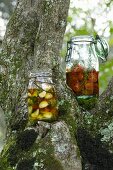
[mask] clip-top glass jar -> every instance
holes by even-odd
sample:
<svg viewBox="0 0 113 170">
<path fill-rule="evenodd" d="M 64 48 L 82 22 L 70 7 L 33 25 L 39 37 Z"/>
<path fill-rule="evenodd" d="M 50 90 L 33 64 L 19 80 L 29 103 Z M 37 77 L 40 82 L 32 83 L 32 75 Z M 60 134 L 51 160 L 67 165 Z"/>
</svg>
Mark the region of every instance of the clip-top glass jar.
<svg viewBox="0 0 113 170">
<path fill-rule="evenodd" d="M 99 84 L 98 80 L 99 68 L 99 58 L 101 58 L 104 60 L 105 60 L 108 53 L 108 47 L 107 43 L 103 40 L 103 42 L 97 35 L 96 39 L 92 36 L 75 36 L 68 42 L 66 60 L 66 82 L 69 87 L 73 90 L 77 97 L 78 98 L 90 98 L 96 96 L 96 98 L 99 94 Z"/>
<path fill-rule="evenodd" d="M 58 115 L 57 100 L 56 94 L 53 82 L 52 83 L 52 78 L 48 73 L 44 73 L 43 72 L 39 73 L 31 73 L 28 88 L 28 108 L 29 120 L 33 122 L 40 121 L 46 121 L 50 122 L 56 120 Z"/>
</svg>

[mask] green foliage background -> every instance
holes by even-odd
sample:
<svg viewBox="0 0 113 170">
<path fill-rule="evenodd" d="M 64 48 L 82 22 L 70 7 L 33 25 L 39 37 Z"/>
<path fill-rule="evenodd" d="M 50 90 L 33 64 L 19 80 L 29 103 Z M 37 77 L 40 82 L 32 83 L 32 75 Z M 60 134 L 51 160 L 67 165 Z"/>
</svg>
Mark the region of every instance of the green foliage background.
<svg viewBox="0 0 113 170">
<path fill-rule="evenodd" d="M 113 75 L 113 59 L 109 59 L 106 63 L 100 65 L 100 72 L 99 76 L 100 74 L 99 79 L 100 93 L 105 89 L 110 79 Z"/>
</svg>

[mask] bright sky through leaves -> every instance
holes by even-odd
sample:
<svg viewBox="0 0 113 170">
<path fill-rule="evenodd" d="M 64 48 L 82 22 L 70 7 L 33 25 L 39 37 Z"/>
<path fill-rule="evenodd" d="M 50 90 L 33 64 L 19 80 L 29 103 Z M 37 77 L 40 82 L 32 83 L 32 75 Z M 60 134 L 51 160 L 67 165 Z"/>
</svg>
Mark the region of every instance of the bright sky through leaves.
<svg viewBox="0 0 113 170">
<path fill-rule="evenodd" d="M 72 21 L 70 25 L 67 26 L 67 31 L 69 31 L 70 30 L 73 34 L 73 32 L 72 28 L 77 29 L 79 30 L 81 27 L 86 26 L 86 29 L 93 31 L 91 33 L 92 35 L 94 31 L 101 35 L 105 37 L 109 37 L 110 35 L 110 26 L 113 25 L 113 2 L 110 3 L 110 0 L 76 0 L 71 0 L 71 3 L 69 12 L 69 16 L 73 17 L 72 18 Z"/>
<path fill-rule="evenodd" d="M 98 32 L 99 35 L 103 35 L 105 37 L 109 37 L 110 35 L 110 27 L 113 27 L 113 2 L 110 3 L 110 0 L 71 0 L 69 14 L 69 16 L 73 18 L 72 19 L 71 23 L 68 25 L 66 30 L 72 33 L 73 33 L 73 27 L 75 30 L 79 30 L 81 27 L 86 26 L 86 29 L 92 30 L 91 35 L 94 31 Z M 2 18 L 2 13 L 0 10 L 0 37 L 4 37 L 2 36 L 4 35 L 7 22 L 7 21 Z M 2 1 L 0 4 L 0 7 L 5 7 L 4 3 Z M 11 1 L 14 3 L 17 1 Z M 16 4 L 12 4 L 13 6 Z M 110 4 L 110 5 L 107 4 L 111 3 Z"/>
</svg>

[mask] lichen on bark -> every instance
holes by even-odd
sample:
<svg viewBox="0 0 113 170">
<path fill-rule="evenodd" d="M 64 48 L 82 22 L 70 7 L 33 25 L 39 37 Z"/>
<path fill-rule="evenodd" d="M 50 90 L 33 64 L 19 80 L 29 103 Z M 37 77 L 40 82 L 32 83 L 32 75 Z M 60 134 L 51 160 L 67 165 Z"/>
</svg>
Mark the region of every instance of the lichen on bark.
<svg viewBox="0 0 113 170">
<path fill-rule="evenodd" d="M 113 164 L 113 146 L 112 139 L 113 133 L 112 135 L 113 123 L 113 99 L 112 101 L 113 92 L 112 88 L 113 82 L 113 78 L 112 78 L 108 85 L 106 89 L 101 95 L 97 101 L 97 102 L 94 108 L 87 110 L 82 109 L 82 113 L 77 121 L 78 121 L 77 136 L 78 143 L 81 153 L 81 154 L 85 162 L 86 160 L 91 163 L 89 164 L 93 164 L 95 165 L 97 169 L 102 170 L 100 169 L 105 170 L 107 169 L 112 170 Z M 91 106 L 87 107 L 90 108 L 90 107 Z M 91 146 L 92 144 L 92 148 Z"/>
<path fill-rule="evenodd" d="M 75 137 L 76 136 L 81 153 L 84 159 L 97 165 L 97 167 L 102 168 L 106 170 L 107 163 L 110 170 L 113 160 L 112 149 L 113 151 L 112 140 L 113 135 L 112 132 L 113 122 L 112 118 L 113 108 L 113 78 L 104 93 L 100 96 L 94 109 L 92 109 L 92 102 L 86 104 L 86 110 L 79 106 L 74 95 L 66 85 L 61 72 L 60 67 L 59 52 L 61 48 L 66 25 L 66 18 L 68 14 L 69 0 L 63 1 L 65 0 L 37 0 L 18 0 L 16 8 L 8 24 L 2 47 L 2 52 L 0 56 L 2 69 L 3 71 L 0 75 L 0 103 L 5 113 L 7 124 L 7 133 L 5 145 L 0 157 L 0 166 L 1 170 L 10 170 L 15 169 L 19 170 L 26 167 L 30 170 L 34 168 L 50 170 L 53 167 L 60 170 L 82 170 L 81 162 L 81 158 Z M 37 122 L 35 126 L 30 124 L 28 120 L 27 103 L 26 97 L 29 78 L 28 79 L 30 71 L 48 72 L 52 75 L 53 81 L 57 92 L 59 109 L 59 117 L 57 121 L 52 123 L 43 122 Z M 102 165 L 105 159 L 106 164 Z M 93 157 L 92 151 L 96 155 Z M 93 151 L 92 146 L 95 146 Z M 102 155 L 102 160 L 99 159 Z M 109 159 L 111 160 L 109 164 Z"/>
<path fill-rule="evenodd" d="M 62 0 L 49 1 L 45 0 L 34 0 L 30 1 L 24 0 L 19 0 L 12 16 L 8 24 L 6 33 L 4 38 L 1 59 L 5 64 L 7 68 L 7 75 L 5 78 L 5 84 L 3 84 L 3 73 L 2 76 L 2 85 L 3 87 L 0 93 L 1 96 L 0 101 L 4 110 L 8 126 L 7 131 L 6 143 L 0 157 L 0 168 L 3 170 L 10 170 L 14 169 L 18 170 L 27 168 L 28 169 L 42 169 L 43 167 L 47 170 L 49 170 L 53 167 L 60 170 L 76 170 L 81 170 L 81 158 L 77 155 L 78 153 L 77 144 L 74 138 L 74 134 L 76 129 L 74 125 L 75 117 L 78 107 L 76 100 L 73 98 L 73 94 L 67 88 L 61 76 L 59 68 L 59 52 L 61 48 L 66 25 L 66 19 L 68 12 L 69 4 L 69 0 L 64 1 Z M 59 119 L 55 122 L 51 123 L 43 122 L 37 122 L 35 126 L 30 124 L 28 118 L 26 94 L 27 94 L 27 88 L 29 79 L 28 76 L 31 71 L 45 71 L 52 74 L 56 89 L 59 102 Z M 62 104 L 62 100 L 68 101 L 68 108 L 64 109 L 66 101 Z M 67 120 L 72 120 L 74 126 L 71 126 L 71 122 Z M 70 119 L 65 118 L 68 114 Z"/>
</svg>

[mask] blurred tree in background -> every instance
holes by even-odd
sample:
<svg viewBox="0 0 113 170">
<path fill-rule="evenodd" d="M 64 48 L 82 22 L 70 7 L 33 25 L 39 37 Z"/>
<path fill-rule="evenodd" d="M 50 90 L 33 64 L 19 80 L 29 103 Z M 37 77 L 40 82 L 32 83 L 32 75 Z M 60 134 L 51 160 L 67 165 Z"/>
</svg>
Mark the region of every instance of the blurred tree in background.
<svg viewBox="0 0 113 170">
<path fill-rule="evenodd" d="M 11 14 L 13 10 L 15 5 L 16 5 L 16 0 L 8 0 L 10 1 L 4 0 L 0 0 L 0 40 L 2 40 L 5 33 L 7 23 Z"/>
<path fill-rule="evenodd" d="M 76 2 L 72 1 L 71 0 L 71 4 L 69 12 L 68 22 L 67 29 L 67 33 L 66 35 L 67 37 L 71 35 L 89 34 L 93 34 L 98 33 L 98 35 L 103 36 L 109 39 L 110 41 L 111 46 L 113 42 L 113 34 L 112 36 L 113 30 L 113 24 L 112 20 L 113 12 L 113 1 L 111 0 L 83 0 L 85 1 L 80 0 L 76 0 Z"/>
</svg>

